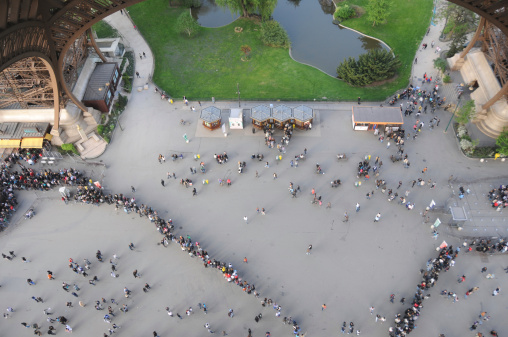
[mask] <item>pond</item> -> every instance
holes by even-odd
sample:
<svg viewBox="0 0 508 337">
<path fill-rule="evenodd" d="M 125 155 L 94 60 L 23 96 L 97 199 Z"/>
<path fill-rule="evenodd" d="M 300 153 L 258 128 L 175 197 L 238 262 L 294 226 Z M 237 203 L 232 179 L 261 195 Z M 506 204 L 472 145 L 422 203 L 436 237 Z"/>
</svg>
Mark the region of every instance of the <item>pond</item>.
<svg viewBox="0 0 508 337">
<path fill-rule="evenodd" d="M 291 55 L 296 61 L 313 66 L 336 78 L 336 68 L 346 57 L 357 57 L 368 50 L 381 48 L 388 49 L 386 45 L 374 39 L 364 36 L 353 31 L 333 24 L 333 13 L 335 8 L 332 2 L 325 0 L 279 0 L 272 17 L 281 24 L 287 31 L 291 41 Z M 202 26 L 209 27 L 218 27 L 229 24 L 238 18 L 238 15 L 233 15 L 227 10 L 217 7 L 213 0 L 204 0 L 201 7 L 192 9 L 193 15 Z"/>
</svg>

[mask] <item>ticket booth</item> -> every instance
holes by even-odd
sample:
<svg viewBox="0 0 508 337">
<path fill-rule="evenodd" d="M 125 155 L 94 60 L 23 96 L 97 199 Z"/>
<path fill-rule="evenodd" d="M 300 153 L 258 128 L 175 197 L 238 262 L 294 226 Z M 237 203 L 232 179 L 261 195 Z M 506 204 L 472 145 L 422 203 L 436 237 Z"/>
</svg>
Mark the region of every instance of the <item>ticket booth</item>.
<svg viewBox="0 0 508 337">
<path fill-rule="evenodd" d="M 238 108 L 233 108 L 235 109 L 231 109 L 229 120 L 229 128 L 232 129 L 243 129 L 243 113 L 242 109 Z"/>
<path fill-rule="evenodd" d="M 352 122 L 353 130 L 358 131 L 381 129 L 385 131 L 388 127 L 393 131 L 397 131 L 403 124 L 403 119 L 402 112 L 399 107 L 384 107 L 362 106 L 352 106 Z"/>
</svg>

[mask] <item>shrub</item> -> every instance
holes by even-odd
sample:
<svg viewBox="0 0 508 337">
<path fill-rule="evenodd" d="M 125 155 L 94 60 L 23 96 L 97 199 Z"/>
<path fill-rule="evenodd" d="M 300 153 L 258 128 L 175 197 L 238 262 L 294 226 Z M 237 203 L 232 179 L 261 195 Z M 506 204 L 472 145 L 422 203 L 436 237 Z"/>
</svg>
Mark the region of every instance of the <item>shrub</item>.
<svg viewBox="0 0 508 337">
<path fill-rule="evenodd" d="M 505 128 L 500 134 L 496 140 L 496 144 L 499 148 L 499 152 L 501 155 L 508 156 L 508 128 Z"/>
<path fill-rule="evenodd" d="M 135 60 L 134 53 L 130 51 L 129 51 L 127 52 L 126 52 L 124 57 L 128 59 L 129 61 L 129 63 L 126 69 L 125 70 L 124 74 L 127 74 L 132 77 L 134 74 Z"/>
<path fill-rule="evenodd" d="M 190 13 L 190 11 L 185 11 L 177 18 L 176 25 L 175 24 L 176 30 L 180 33 L 185 34 L 189 37 L 190 37 L 195 34 L 198 33 L 200 26 Z"/>
<path fill-rule="evenodd" d="M 261 27 L 261 38 L 264 44 L 272 47 L 276 47 L 289 48 L 290 44 L 289 36 L 284 28 L 276 21 L 271 20 L 263 23 Z"/>
<path fill-rule="evenodd" d="M 455 121 L 461 125 L 464 125 L 468 123 L 475 114 L 476 112 L 476 106 L 474 100 L 469 100 L 461 107 L 455 116 Z"/>
<path fill-rule="evenodd" d="M 97 131 L 100 136 L 103 136 L 104 130 L 104 125 L 98 125 L 97 127 Z"/>
<path fill-rule="evenodd" d="M 127 97 L 120 94 L 114 105 L 113 110 L 115 114 L 119 114 L 123 112 L 124 111 L 128 101 L 128 99 Z"/>
<path fill-rule="evenodd" d="M 451 77 L 449 75 L 445 75 L 443 78 L 443 82 L 446 83 L 451 83 L 452 81 Z"/>
<path fill-rule="evenodd" d="M 397 56 L 394 56 L 390 51 L 382 49 L 376 49 L 374 50 L 369 50 L 368 53 L 360 55 L 358 60 L 351 57 L 345 60 L 338 66 L 337 71 L 338 78 L 342 79 L 347 83 L 356 86 L 362 86 L 367 85 L 375 81 L 385 80 L 394 76 L 398 67 L 400 67 L 401 63 Z"/>
<path fill-rule="evenodd" d="M 350 18 L 355 16 L 356 14 L 355 10 L 351 7 L 349 5 L 345 4 L 345 5 L 338 7 L 337 8 L 334 13 L 334 19 L 340 21 L 344 21 Z"/>
<path fill-rule="evenodd" d="M 444 73 L 446 70 L 447 64 L 445 60 L 441 58 L 438 58 L 433 61 L 434 65 L 435 68 L 440 70 L 440 71 Z"/>
<path fill-rule="evenodd" d="M 468 140 L 464 139 L 463 138 L 460 142 L 460 148 L 466 152 L 471 152 L 474 148 L 474 146 L 472 142 Z"/>
<path fill-rule="evenodd" d="M 457 128 L 457 137 L 461 139 L 465 136 L 463 135 L 467 135 L 467 130 L 465 126 L 462 125 Z"/>
<path fill-rule="evenodd" d="M 476 147 L 473 152 L 472 155 L 476 157 L 494 157 L 496 153 L 496 148 L 492 147 Z"/>
<path fill-rule="evenodd" d="M 77 155 L 79 155 L 79 153 L 78 151 L 72 143 L 61 144 L 61 149 L 66 152 L 71 152 Z"/>
<path fill-rule="evenodd" d="M 110 143 L 110 138 L 107 136 L 103 136 L 103 139 L 108 143 Z"/>
<path fill-rule="evenodd" d="M 125 73 L 124 74 L 122 77 L 123 81 L 123 89 L 128 93 L 130 93 L 132 89 L 132 83 L 129 76 Z"/>
</svg>

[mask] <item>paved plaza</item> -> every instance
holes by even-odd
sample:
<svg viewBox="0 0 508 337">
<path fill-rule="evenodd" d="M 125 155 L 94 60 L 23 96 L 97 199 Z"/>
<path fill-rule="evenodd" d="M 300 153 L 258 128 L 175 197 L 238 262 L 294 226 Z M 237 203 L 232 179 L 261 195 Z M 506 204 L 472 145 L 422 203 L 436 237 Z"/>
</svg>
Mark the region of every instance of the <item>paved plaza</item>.
<svg viewBox="0 0 508 337">
<path fill-rule="evenodd" d="M 97 160 L 106 166 L 79 163 L 66 158 L 57 167 L 76 167 L 101 183 L 107 193 L 123 193 L 158 210 L 160 217 L 173 220 L 176 235 L 189 236 L 207 250 L 211 258 L 232 264 L 242 278 L 255 285 L 260 298 L 245 294 L 240 287 L 226 281 L 218 270 L 203 267 L 199 259 L 191 257 L 174 242 L 166 248 L 158 244 L 162 237 L 148 220 L 104 204 L 98 206 L 62 202 L 57 192 L 19 192 L 20 206 L 9 228 L 0 234 L 0 252 L 15 251 L 17 257 L 10 261 L 2 259 L 0 303 L 15 310 L 2 323 L 2 336 L 33 336 L 33 329 L 24 328 L 20 323 L 39 324 L 45 334 L 49 325 L 42 310 L 50 307 L 54 317 L 65 315 L 76 336 L 103 336 L 112 325 L 102 321 L 107 310 L 96 311 L 94 302 L 104 297 L 110 306 L 112 297 L 118 302 L 112 322 L 120 326 L 115 334 L 121 336 L 152 336 L 155 330 L 159 336 L 206 336 L 208 332 L 203 325 L 208 322 L 215 334 L 245 337 L 252 329 L 252 336 L 292 336 L 292 327 L 282 324 L 282 318 L 291 316 L 300 325 L 305 336 L 329 337 L 339 334 L 342 322 L 353 322 L 363 336 L 387 336 L 395 314 L 408 308 L 427 261 L 438 256 L 436 249 L 444 240 L 455 247 L 460 246 L 467 236 L 506 236 L 508 229 L 506 210 L 497 212 L 488 205 L 487 191 L 508 181 L 507 162 L 470 160 L 460 153 L 452 128 L 443 133 L 451 114 L 440 109 L 435 113 L 441 122 L 437 128 L 429 129 L 430 112 L 419 118 L 426 124 L 417 138 L 407 139 L 404 148 L 411 164 L 409 169 L 389 158 L 398 151 L 394 143 L 388 149 L 372 132 L 351 130 L 351 103 L 304 103 L 314 109 L 316 117 L 311 130 L 294 132 L 285 154 L 266 147 L 262 131 L 253 132 L 248 118 L 243 130 L 208 131 L 201 124 L 198 111 L 212 102 L 190 102 L 194 112 L 178 98 L 173 105 L 161 99 L 149 83 L 149 90 L 134 91 L 121 118 L 122 130 L 117 128 L 105 153 Z M 429 293 L 411 336 L 474 336 L 476 332 L 507 331 L 505 295 L 508 275 L 503 270 L 508 264 L 504 255 L 483 255 L 463 249 L 457 257 L 455 266 L 441 276 Z M 463 231 L 448 227 L 449 215 L 438 211 L 451 205 L 461 206 L 472 220 L 465 223 Z M 357 166 L 367 156 L 383 161 L 379 177 L 357 178 Z M 99 282 L 94 286 L 68 268 L 69 257 L 80 263 L 87 257 L 92 263 L 89 275 L 97 275 Z M 409 211 L 375 186 L 374 179 L 385 179 L 388 187 L 400 195 L 410 190 L 407 200 L 416 205 Z M 473 332 L 468 329 L 483 310 L 491 317 Z M 78 299 L 61 289 L 62 282 L 79 285 Z M 266 296 L 282 307 L 280 318 L 272 306 L 262 307 L 260 301 Z M 118 255 L 118 278 L 111 278 L 109 260 Z M 430 226 L 438 218 L 443 220 L 437 240 L 433 238 Z M 428 223 L 421 214 L 433 199 L 436 203 L 436 211 L 430 213 Z M 214 105 L 222 109 L 238 108 L 238 102 L 217 101 Z M 458 303 L 439 295 L 445 289 L 458 293 Z M 297 167 L 291 167 L 290 160 L 305 151 L 308 155 Z M 410 185 L 419 178 L 436 182 L 436 187 Z M 213 156 L 226 152 L 229 157 L 228 163 L 218 165 Z M 415 117 L 406 117 L 404 127 L 412 136 Z M 34 218 L 26 221 L 22 215 L 31 206 L 38 212 Z M 290 182 L 302 189 L 293 199 L 288 190 Z M 463 200 L 456 195 L 459 185 L 471 191 Z M 312 188 L 322 199 L 323 205 L 312 204 Z M 178 182 L 187 178 L 193 181 L 193 188 L 186 188 Z M 98 262 L 93 255 L 99 249 L 104 255 L 104 263 Z M 261 102 L 242 102 L 241 107 L 248 110 Z M 481 288 L 465 300 L 464 293 L 475 286 Z M 200 173 L 197 153 L 205 164 L 206 172 Z M 237 168 L 238 161 L 247 163 L 244 172 L 239 174 Z M 419 56 L 417 72 L 423 70 L 425 57 Z M 264 161 L 251 160 L 251 154 L 264 154 Z M 330 182 L 337 179 L 343 181 L 341 186 L 332 189 Z M 58 335 L 65 334 L 64 327 L 54 322 Z M 122 297 L 124 286 L 133 292 L 129 298 Z M 218 179 L 231 179 L 231 186 L 218 184 Z M 494 277 L 489 280 L 481 270 L 485 266 Z M 348 160 L 337 161 L 337 153 L 346 153 Z M 56 280 L 47 280 L 46 270 L 52 270 Z M 199 310 L 198 303 L 207 303 L 208 313 Z M 141 290 L 146 282 L 153 288 L 147 294 Z M 386 317 L 386 322 L 375 322 L 376 314 Z M 318 162 L 325 174 L 316 174 L 315 166 Z M 118 310 L 124 303 L 130 308 L 126 314 Z M 171 154 L 183 154 L 183 159 L 171 160 Z M 136 52 L 145 46 L 130 42 Z M 363 105 L 378 106 L 384 102 L 364 102 Z M 491 296 L 496 287 L 502 288 L 499 296 Z M 166 157 L 166 163 L 158 163 L 159 153 Z M 44 298 L 44 303 L 36 303 L 31 296 Z M 136 268 L 142 276 L 138 279 L 131 275 Z M 176 317 L 168 317 L 165 307 L 170 308 Z M 258 324 L 253 318 L 260 313 L 264 316 Z M 177 179 L 167 179 L 167 172 L 175 173 Z M 292 108 L 303 102 L 284 102 Z M 144 79 L 135 80 L 135 87 L 148 81 Z M 153 63 L 144 66 L 148 77 Z M 466 274 L 466 281 L 460 284 L 456 280 Z M 30 286 L 25 282 L 29 277 L 37 284 Z M 190 316 L 184 315 L 189 306 L 194 310 Z M 234 318 L 228 317 L 228 309 L 234 309 Z M 373 222 L 377 213 L 381 213 L 380 222 Z M 256 212 L 257 208 L 266 210 L 266 216 Z M 344 212 L 349 213 L 349 221 L 344 223 Z M 278 142 L 282 134 L 279 130 L 274 136 Z M 127 247 L 132 241 L 136 248 L 132 251 Z M 399 302 L 404 296 L 408 300 L 404 306 Z M 355 212 L 356 202 L 360 204 L 360 212 Z M 390 303 L 390 294 L 395 294 L 394 303 Z M 366 194 L 373 191 L 374 195 L 368 200 Z M 31 261 L 23 264 L 22 255 Z M 194 166 L 199 173 L 190 174 Z M 73 308 L 65 307 L 72 300 Z M 311 254 L 305 254 L 311 244 Z"/>
</svg>

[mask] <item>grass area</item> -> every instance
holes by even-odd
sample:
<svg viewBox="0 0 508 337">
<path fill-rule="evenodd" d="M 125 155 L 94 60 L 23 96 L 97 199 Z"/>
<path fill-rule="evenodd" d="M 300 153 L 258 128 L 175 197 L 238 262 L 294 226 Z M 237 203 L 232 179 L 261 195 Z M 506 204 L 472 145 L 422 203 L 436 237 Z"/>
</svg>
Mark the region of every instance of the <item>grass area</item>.
<svg viewBox="0 0 508 337">
<path fill-rule="evenodd" d="M 397 79 L 393 84 L 397 87 L 401 87 L 408 83 L 410 76 L 412 63 L 416 52 L 429 26 L 433 8 L 433 2 L 429 0 L 414 1 L 410 0 L 391 0 L 392 5 L 389 16 L 385 24 L 379 24 L 373 27 L 371 22 L 367 20 L 367 15 L 345 21 L 343 25 L 384 41 L 399 57 L 403 65 L 399 71 L 399 75 Z M 339 3 L 359 6 L 365 9 L 369 0 L 347 0 Z"/>
<path fill-rule="evenodd" d="M 95 31 L 97 35 L 98 38 L 110 38 L 119 37 L 120 35 L 117 30 L 104 21 L 99 21 L 99 22 L 93 25 L 92 27 Z"/>
<path fill-rule="evenodd" d="M 178 8 L 170 8 L 167 0 L 148 0 L 130 7 L 130 15 L 151 47 L 155 57 L 155 69 L 153 80 L 160 87 L 174 97 L 186 96 L 194 100 L 202 100 L 209 99 L 213 96 L 219 99 L 236 99 L 236 84 L 240 83 L 241 99 L 256 100 L 322 100 L 323 96 L 330 100 L 355 100 L 359 95 L 364 100 L 383 100 L 407 84 L 412 59 L 418 45 L 416 37 L 422 37 L 426 30 L 432 5 L 430 0 L 423 2 L 408 2 L 412 5 L 411 11 L 407 11 L 406 0 L 393 0 L 397 3 L 404 3 L 405 13 L 415 13 L 411 18 L 405 16 L 399 20 L 402 24 L 394 22 L 387 28 L 366 29 L 367 33 L 385 40 L 399 53 L 405 53 L 401 60 L 406 67 L 397 80 L 380 86 L 361 88 L 352 87 L 311 67 L 297 63 L 290 58 L 287 50 L 267 47 L 260 42 L 259 24 L 250 20 L 240 19 L 227 26 L 219 28 L 203 28 L 196 37 L 189 39 L 176 32 L 174 25 L 179 14 L 188 9 Z M 245 62 L 241 60 L 243 54 L 240 50 L 241 45 L 249 45 L 252 49 L 249 61 Z M 233 28 L 238 26 L 243 28 L 243 33 L 235 33 Z M 421 20 L 426 21 L 426 26 L 414 23 Z M 361 18 L 347 22 L 360 24 Z M 428 14 L 420 8 L 429 8 Z M 384 35 L 391 37 L 388 42 Z"/>
</svg>

